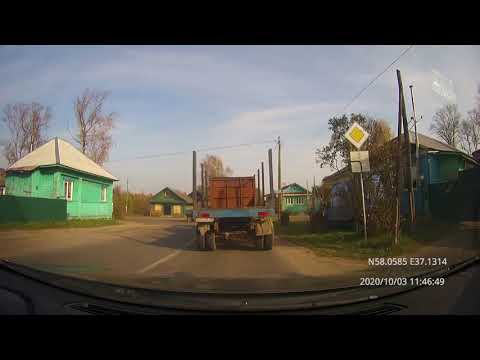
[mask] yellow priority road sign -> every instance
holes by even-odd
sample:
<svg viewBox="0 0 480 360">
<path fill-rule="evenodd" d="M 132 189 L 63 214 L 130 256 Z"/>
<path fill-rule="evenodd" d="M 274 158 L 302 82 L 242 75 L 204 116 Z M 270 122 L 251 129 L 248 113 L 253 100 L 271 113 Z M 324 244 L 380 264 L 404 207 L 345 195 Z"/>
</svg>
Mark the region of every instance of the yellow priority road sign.
<svg viewBox="0 0 480 360">
<path fill-rule="evenodd" d="M 354 122 L 344 135 L 357 149 L 360 149 L 369 136 L 369 134 L 356 122 Z"/>
</svg>

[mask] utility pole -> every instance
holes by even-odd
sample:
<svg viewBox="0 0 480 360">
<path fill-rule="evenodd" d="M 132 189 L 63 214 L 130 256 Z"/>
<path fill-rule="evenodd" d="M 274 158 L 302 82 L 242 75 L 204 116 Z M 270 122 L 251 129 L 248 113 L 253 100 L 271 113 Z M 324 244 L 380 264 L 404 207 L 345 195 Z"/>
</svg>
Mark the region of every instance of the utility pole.
<svg viewBox="0 0 480 360">
<path fill-rule="evenodd" d="M 404 135 L 405 142 L 406 148 L 405 154 L 407 158 L 407 173 L 409 184 L 409 230 L 412 231 L 414 230 L 415 222 L 415 205 L 413 189 L 412 168 L 411 164 L 410 143 L 409 133 L 408 126 L 408 121 L 406 113 L 405 101 L 404 97 L 402 80 L 400 71 L 397 69 L 397 76 L 400 94 L 401 102 L 401 109 L 403 121 Z"/>
<path fill-rule="evenodd" d="M 272 153 L 272 149 L 270 149 L 268 150 L 269 170 L 269 174 L 270 194 L 270 205 L 272 209 L 275 209 L 275 200 L 274 193 L 273 174 L 273 170 Z"/>
<path fill-rule="evenodd" d="M 309 196 L 309 192 L 308 179 L 306 180 L 307 194 L 307 207 L 310 207 Z"/>
<path fill-rule="evenodd" d="M 260 185 L 260 169 L 257 169 L 257 199 L 257 205 L 259 205 L 263 202 L 261 202 Z"/>
<path fill-rule="evenodd" d="M 264 163 L 262 160 L 261 164 L 262 178 L 262 186 L 261 190 L 262 198 L 262 202 L 261 202 L 264 207 L 265 205 L 265 194 L 264 189 L 265 191 L 264 182 Z"/>
<path fill-rule="evenodd" d="M 126 183 L 126 188 L 127 194 L 126 198 L 125 211 L 125 215 L 128 215 L 128 202 L 129 196 L 128 181 L 128 177 Z"/>
<path fill-rule="evenodd" d="M 204 205 L 207 209 L 209 205 L 208 199 L 209 193 L 209 185 L 208 170 L 208 166 L 205 166 L 204 170 L 205 184 L 205 203 Z"/>
<path fill-rule="evenodd" d="M 399 92 L 398 120 L 397 139 L 397 145 L 396 168 L 396 177 L 395 181 L 396 193 L 396 204 L 395 235 L 395 244 L 399 244 L 400 222 L 400 208 L 401 194 L 403 189 L 403 185 L 401 169 L 401 133 L 402 127 L 401 104 L 400 98 L 401 100 L 400 89 Z"/>
<path fill-rule="evenodd" d="M 196 173 L 196 151 L 193 151 L 193 193 L 193 206 L 194 210 L 197 210 L 197 192 Z"/>
<path fill-rule="evenodd" d="M 278 207 L 279 211 L 279 216 L 281 215 L 282 209 L 282 199 L 281 180 L 281 145 L 280 136 L 278 136 L 278 199 L 279 203 Z"/>
<path fill-rule="evenodd" d="M 204 180 L 205 176 L 204 169 L 204 165 L 203 163 L 199 164 L 201 165 L 201 205 L 202 209 L 205 205 L 204 206 L 205 198 L 205 178 Z"/>
<path fill-rule="evenodd" d="M 417 190 L 417 194 L 418 196 L 418 191 L 419 171 L 419 145 L 417 131 L 417 123 L 415 109 L 414 102 L 413 89 L 413 85 L 408 86 L 410 89 L 412 105 L 413 113 L 413 118 L 415 135 L 415 139 L 416 153 L 415 151 L 416 165 L 415 181 L 416 185 L 415 187 Z"/>
</svg>

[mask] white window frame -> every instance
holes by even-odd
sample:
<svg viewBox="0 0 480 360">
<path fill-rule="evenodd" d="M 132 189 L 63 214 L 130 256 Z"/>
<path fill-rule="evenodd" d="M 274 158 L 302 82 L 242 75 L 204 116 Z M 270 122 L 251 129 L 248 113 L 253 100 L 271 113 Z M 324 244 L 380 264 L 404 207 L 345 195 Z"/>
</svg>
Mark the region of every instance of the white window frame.
<svg viewBox="0 0 480 360">
<path fill-rule="evenodd" d="M 68 201 L 72 201 L 73 199 L 74 182 L 71 180 L 66 180 L 64 181 L 65 199 Z M 70 191 L 68 191 L 68 189 L 70 186 Z M 68 195 L 70 192 L 70 198 Z M 65 186 L 66 185 L 68 186 Z"/>
<path fill-rule="evenodd" d="M 106 202 L 107 200 L 107 186 L 103 185 L 101 187 L 101 200 L 102 202 Z"/>
</svg>

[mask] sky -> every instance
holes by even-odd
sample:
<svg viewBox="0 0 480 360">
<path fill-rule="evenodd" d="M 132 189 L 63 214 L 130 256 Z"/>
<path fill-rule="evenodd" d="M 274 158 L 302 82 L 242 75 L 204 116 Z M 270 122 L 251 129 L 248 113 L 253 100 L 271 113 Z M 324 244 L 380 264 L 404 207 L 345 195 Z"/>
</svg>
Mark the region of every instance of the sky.
<svg viewBox="0 0 480 360">
<path fill-rule="evenodd" d="M 412 113 L 409 85 L 413 85 L 417 117 L 424 116 L 418 124 L 418 132 L 432 136 L 429 129 L 435 110 L 453 99 L 463 114 L 474 107 L 479 84 L 480 46 L 437 46 L 415 45 L 345 109 L 355 95 L 399 56 L 409 46 L 256 46 L 0 46 L 0 108 L 15 102 L 38 102 L 51 108 L 53 115 L 47 138 L 60 137 L 71 142 L 75 129 L 73 102 L 86 88 L 109 91 L 110 95 L 105 104 L 105 111 L 116 113 L 116 126 L 113 132 L 114 144 L 105 168 L 119 179 L 122 186 L 128 181 L 130 190 L 156 193 L 167 185 L 188 192 L 192 189 L 192 150 L 252 143 L 256 145 L 197 152 L 200 160 L 208 153 L 222 157 L 224 164 L 232 167 L 235 176 L 253 176 L 263 160 L 267 170 L 268 148 L 272 148 L 276 173 L 278 152 L 274 140 L 281 138 L 282 183 L 312 184 L 314 176 L 317 184 L 333 170 L 319 167 L 315 160 L 315 149 L 327 144 L 329 139 L 328 119 L 345 113 L 360 112 L 386 120 L 395 130 L 398 110 L 398 91 L 396 68 L 402 72 L 408 118 Z M 0 120 L 0 141 L 3 145 L 9 136 L 4 123 Z M 436 82 L 448 92 L 448 96 L 438 94 Z M 7 167 L 7 160 L 0 154 L 0 167 Z"/>
</svg>

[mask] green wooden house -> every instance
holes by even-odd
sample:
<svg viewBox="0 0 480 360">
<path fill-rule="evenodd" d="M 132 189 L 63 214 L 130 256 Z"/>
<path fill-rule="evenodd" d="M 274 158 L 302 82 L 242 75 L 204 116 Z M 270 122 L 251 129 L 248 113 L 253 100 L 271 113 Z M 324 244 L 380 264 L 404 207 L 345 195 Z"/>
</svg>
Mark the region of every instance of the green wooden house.
<svg viewBox="0 0 480 360">
<path fill-rule="evenodd" d="M 309 205 L 308 206 L 309 197 L 310 193 L 305 188 L 300 185 L 296 183 L 292 183 L 282 187 L 282 211 L 287 212 L 291 214 L 298 214 L 307 212 Z M 278 192 L 276 191 L 274 192 L 275 200 L 275 208 L 279 207 L 278 206 Z M 265 200 L 268 204 L 270 200 L 270 194 L 265 194 Z"/>
<path fill-rule="evenodd" d="M 112 200 L 113 182 L 119 180 L 86 156 L 69 143 L 59 138 L 54 138 L 19 160 L 6 169 L 5 187 L 7 196 L 66 200 L 66 218 L 71 219 L 106 218 L 112 218 L 113 205 Z"/>
<path fill-rule="evenodd" d="M 185 193 L 181 191 L 174 189 L 170 187 L 165 187 L 153 197 L 150 201 L 150 215 L 153 216 L 179 216 L 177 217 L 185 216 L 187 210 L 191 210 L 193 206 L 193 202 L 192 198 Z"/>
<path fill-rule="evenodd" d="M 292 214 L 305 213 L 308 208 L 308 197 L 309 193 L 305 188 L 296 183 L 292 183 L 283 187 L 282 188 L 282 210 Z"/>
</svg>

